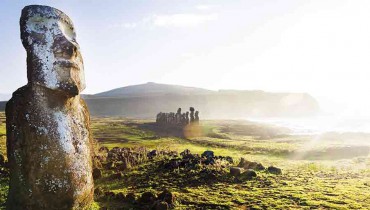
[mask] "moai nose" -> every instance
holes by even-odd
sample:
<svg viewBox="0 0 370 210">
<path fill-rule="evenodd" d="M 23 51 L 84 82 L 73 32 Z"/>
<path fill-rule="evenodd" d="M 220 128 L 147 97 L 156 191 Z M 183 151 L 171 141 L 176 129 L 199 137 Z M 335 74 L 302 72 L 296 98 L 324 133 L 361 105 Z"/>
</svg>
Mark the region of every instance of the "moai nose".
<svg viewBox="0 0 370 210">
<path fill-rule="evenodd" d="M 67 55 L 71 58 L 76 56 L 78 48 L 77 47 L 74 43 L 68 40 L 66 40 L 65 49 L 67 53 Z"/>
<path fill-rule="evenodd" d="M 68 40 L 67 38 L 63 36 L 58 36 L 60 37 L 55 38 L 53 47 L 54 53 L 57 57 L 60 57 L 66 59 L 70 59 L 76 57 L 78 50 L 78 45 L 72 41 Z"/>
</svg>

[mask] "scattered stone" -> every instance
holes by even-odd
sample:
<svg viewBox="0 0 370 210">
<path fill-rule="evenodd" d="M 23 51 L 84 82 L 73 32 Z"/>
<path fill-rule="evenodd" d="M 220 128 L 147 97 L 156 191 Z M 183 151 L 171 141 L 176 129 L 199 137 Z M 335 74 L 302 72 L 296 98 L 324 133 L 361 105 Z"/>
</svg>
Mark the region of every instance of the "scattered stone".
<svg viewBox="0 0 370 210">
<path fill-rule="evenodd" d="M 279 168 L 273 166 L 269 166 L 267 170 L 268 172 L 273 174 L 280 175 L 282 174 L 282 170 Z"/>
<path fill-rule="evenodd" d="M 158 151 L 156 150 L 152 150 L 152 151 L 148 153 L 148 158 L 151 159 L 157 156 L 158 156 Z"/>
<path fill-rule="evenodd" d="M 115 195 L 115 199 L 119 201 L 125 201 L 125 199 L 126 199 L 124 194 L 121 192 L 120 192 Z"/>
<path fill-rule="evenodd" d="M 232 164 L 233 162 L 234 164 L 233 158 L 229 156 L 226 156 L 225 160 Z"/>
<path fill-rule="evenodd" d="M 242 173 L 243 176 L 249 179 L 256 177 L 257 177 L 257 173 L 252 169 L 248 169 Z"/>
<path fill-rule="evenodd" d="M 105 166 L 106 169 L 110 169 L 111 170 L 116 168 L 116 166 L 114 162 L 112 161 L 110 162 L 108 162 Z"/>
<path fill-rule="evenodd" d="M 135 194 L 131 192 L 132 193 L 128 193 L 125 198 L 126 201 L 130 203 L 135 203 L 136 202 L 136 198 Z"/>
<path fill-rule="evenodd" d="M 93 170 L 93 179 L 96 180 L 101 178 L 102 176 L 102 171 L 100 169 L 96 168 L 94 169 Z"/>
<path fill-rule="evenodd" d="M 215 157 L 214 156 L 214 152 L 212 151 L 204 151 L 201 156 L 202 157 L 206 157 L 207 159 Z"/>
<path fill-rule="evenodd" d="M 144 192 L 139 200 L 140 203 L 148 204 L 150 203 L 154 203 L 156 199 L 156 197 L 154 193 L 150 192 Z"/>
<path fill-rule="evenodd" d="M 121 175 L 123 174 L 119 172 L 119 173 L 112 174 L 110 177 L 112 179 L 121 179 L 123 175 Z"/>
<path fill-rule="evenodd" d="M 184 151 L 179 154 L 183 157 L 187 157 L 185 156 L 191 155 L 191 153 L 189 149 L 185 149 Z"/>
<path fill-rule="evenodd" d="M 239 176 L 242 172 L 242 168 L 236 167 L 231 167 L 230 170 L 230 174 L 233 176 Z"/>
<path fill-rule="evenodd" d="M 99 196 L 103 195 L 103 191 L 101 187 L 97 187 L 99 188 L 95 188 L 94 193 L 95 195 L 99 197 Z"/>
<path fill-rule="evenodd" d="M 175 200 L 175 197 L 173 193 L 166 189 L 167 190 L 165 190 L 158 195 L 158 199 L 162 201 L 164 201 L 169 204 L 171 205 L 174 204 Z"/>
<path fill-rule="evenodd" d="M 238 167 L 240 167 L 246 169 L 261 170 L 265 170 L 265 167 L 260 163 L 256 162 L 248 161 L 243 158 L 241 158 L 241 160 L 239 164 L 238 163 Z"/>
<path fill-rule="evenodd" d="M 154 209 L 157 210 L 168 210 L 169 208 L 169 206 L 167 202 L 163 201 L 159 202 L 156 202 L 155 207 Z"/>
<path fill-rule="evenodd" d="M 109 153 L 107 152 L 109 152 L 109 149 L 107 147 L 103 146 L 99 148 L 99 152 Z"/>
<path fill-rule="evenodd" d="M 114 200 L 116 196 L 114 192 L 108 191 L 104 193 L 104 197 L 108 200 Z"/>
</svg>

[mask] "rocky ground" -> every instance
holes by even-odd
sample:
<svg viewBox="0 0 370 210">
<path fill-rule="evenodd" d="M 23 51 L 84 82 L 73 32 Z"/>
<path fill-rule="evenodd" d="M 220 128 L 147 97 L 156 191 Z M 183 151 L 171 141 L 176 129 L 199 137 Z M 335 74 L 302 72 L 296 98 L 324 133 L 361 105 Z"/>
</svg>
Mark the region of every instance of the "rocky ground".
<svg viewBox="0 0 370 210">
<path fill-rule="evenodd" d="M 92 130 L 97 141 L 94 173 L 95 181 L 95 203 L 93 209 L 293 209 L 370 209 L 370 159 L 366 151 L 368 145 L 367 136 L 357 139 L 353 137 L 348 142 L 339 136 L 322 139 L 319 145 L 312 145 L 313 136 L 291 136 L 283 129 L 253 123 L 234 121 L 212 121 L 202 122 L 200 128 L 172 129 L 158 127 L 151 122 L 116 118 L 94 118 L 92 122 Z M 6 163 L 0 172 L 0 203 L 4 207 L 7 190 Z M 5 123 L 0 124 L 1 152 L 5 155 Z M 3 115 L 0 114 L 0 121 L 4 121 Z"/>
</svg>

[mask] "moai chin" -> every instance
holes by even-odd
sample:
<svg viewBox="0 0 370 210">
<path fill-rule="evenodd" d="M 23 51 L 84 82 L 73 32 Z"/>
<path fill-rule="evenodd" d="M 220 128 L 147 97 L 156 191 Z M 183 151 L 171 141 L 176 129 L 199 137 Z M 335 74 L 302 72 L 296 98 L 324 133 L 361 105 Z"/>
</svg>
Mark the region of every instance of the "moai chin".
<svg viewBox="0 0 370 210">
<path fill-rule="evenodd" d="M 21 15 L 20 24 L 22 42 L 27 52 L 27 70 L 28 84 L 15 91 L 12 98 L 6 105 L 7 151 L 10 170 L 10 185 L 7 203 L 7 209 L 87 209 L 93 201 L 92 157 L 92 140 L 89 128 L 89 113 L 85 102 L 80 98 L 79 94 L 85 87 L 83 63 L 77 42 L 73 24 L 67 15 L 57 9 L 47 6 L 31 5 L 24 8 Z"/>
</svg>

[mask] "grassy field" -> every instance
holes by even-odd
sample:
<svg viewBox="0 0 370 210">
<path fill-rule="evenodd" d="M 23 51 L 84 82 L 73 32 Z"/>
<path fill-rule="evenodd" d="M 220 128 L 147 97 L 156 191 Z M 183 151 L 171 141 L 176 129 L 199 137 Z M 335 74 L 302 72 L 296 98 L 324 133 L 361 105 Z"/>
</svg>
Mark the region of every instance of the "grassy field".
<svg viewBox="0 0 370 210">
<path fill-rule="evenodd" d="M 193 153 L 200 154 L 207 150 L 213 150 L 215 155 L 230 156 L 235 160 L 233 165 L 237 165 L 240 158 L 261 163 L 265 166 L 275 166 L 282 169 L 283 175 L 276 175 L 261 171 L 257 171 L 257 177 L 250 179 L 239 179 L 228 175 L 228 167 L 216 169 L 221 173 L 215 177 L 201 177 L 200 170 L 214 170 L 208 166 L 192 170 L 162 170 L 161 164 L 169 159 L 165 157 L 159 157 L 123 171 L 121 179 L 110 179 L 115 170 L 103 170 L 103 177 L 95 181 L 95 186 L 105 191 L 124 194 L 133 193 L 138 197 L 144 192 L 160 193 L 164 189 L 170 190 L 176 197 L 175 209 L 370 209 L 370 156 L 369 158 L 370 139 L 367 134 L 329 134 L 318 136 L 297 136 L 289 135 L 289 130 L 271 126 L 242 121 L 203 121 L 199 128 L 173 129 L 160 128 L 150 121 L 115 118 L 92 118 L 92 129 L 99 146 L 105 146 L 111 149 L 115 147 L 144 147 L 148 149 L 181 151 L 188 149 Z M 118 201 L 101 198 L 96 200 L 95 206 L 106 207 L 110 209 L 131 207 Z M 0 151 L 5 154 L 5 127 L 3 114 L 0 114 Z M 7 188 L 7 178 L 1 178 L 0 183 L 0 203 L 5 203 Z"/>
</svg>

